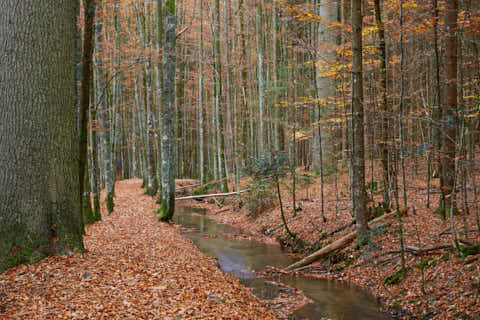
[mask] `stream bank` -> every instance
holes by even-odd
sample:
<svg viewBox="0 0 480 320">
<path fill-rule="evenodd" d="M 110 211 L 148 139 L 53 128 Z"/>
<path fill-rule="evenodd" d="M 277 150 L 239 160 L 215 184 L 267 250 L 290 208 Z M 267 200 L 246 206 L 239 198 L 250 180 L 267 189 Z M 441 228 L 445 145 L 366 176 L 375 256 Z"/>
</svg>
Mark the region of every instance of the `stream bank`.
<svg viewBox="0 0 480 320">
<path fill-rule="evenodd" d="M 280 275 L 270 276 L 263 272 L 268 266 L 283 268 L 295 261 L 295 257 L 285 252 L 277 245 L 267 244 L 251 240 L 237 238 L 242 231 L 229 225 L 217 224 L 206 216 L 204 210 L 185 207 L 178 207 L 174 216 L 175 224 L 181 226 L 182 234 L 191 239 L 200 250 L 208 255 L 215 257 L 218 265 L 224 272 L 229 273 L 241 280 L 242 284 L 253 289 L 254 294 L 263 300 L 276 311 L 279 318 L 286 319 L 308 319 L 313 320 L 323 318 L 349 320 L 379 320 L 392 318 L 378 311 L 379 307 L 374 298 L 358 289 L 339 282 L 323 279 Z"/>
<path fill-rule="evenodd" d="M 449 319 L 480 320 L 480 254 L 461 258 L 449 249 L 432 250 L 425 254 L 406 253 L 406 263 L 409 269 L 406 277 L 401 281 L 392 285 L 385 285 L 384 280 L 400 268 L 399 245 L 396 220 L 392 219 L 371 231 L 371 243 L 360 250 L 356 249 L 354 242 L 336 254 L 328 258 L 313 263 L 296 273 L 308 276 L 338 280 L 361 288 L 378 299 L 385 309 L 402 319 L 431 319 L 440 320 Z M 325 181 L 325 195 L 324 199 L 326 222 L 323 222 L 320 195 L 320 178 L 315 179 L 310 186 L 297 189 L 296 199 L 297 207 L 296 215 L 293 214 L 291 191 L 284 186 L 281 190 L 285 213 L 289 228 L 305 243 L 305 255 L 332 242 L 353 231 L 356 227 L 352 225 L 351 204 L 347 192 L 339 188 L 336 195 L 333 177 L 328 177 Z M 232 225 L 243 231 L 240 237 L 267 243 L 278 243 L 279 238 L 285 239 L 285 232 L 282 224 L 280 209 L 277 203 L 272 203 L 263 211 L 252 216 L 246 205 L 239 211 L 236 197 L 230 197 L 221 202 L 187 200 L 178 205 L 198 207 L 208 210 L 210 218 L 219 223 Z M 450 220 L 442 220 L 440 215 L 433 212 L 438 206 L 438 197 L 431 199 L 430 209 L 425 208 L 426 185 L 419 177 L 409 172 L 407 176 L 409 183 L 408 192 L 410 213 L 402 218 L 403 224 L 405 245 L 418 248 L 435 247 L 452 241 Z M 470 228 L 468 239 L 473 243 L 480 242 L 479 233 L 475 228 L 474 214 L 466 217 L 466 221 Z M 432 258 L 434 262 L 430 267 L 424 270 L 424 282 L 425 294 L 422 290 L 422 278 L 418 265 L 427 258 Z M 338 186 L 348 186 L 348 172 L 339 171 Z M 462 214 L 454 217 L 456 230 L 464 231 Z M 345 225 L 351 225 L 330 237 L 323 238 L 322 234 L 328 234 Z M 381 202 L 381 194 L 374 194 L 374 201 L 368 205 L 375 207 Z M 245 189 L 248 183 L 247 179 L 242 179 L 240 188 Z M 299 260 L 304 256 L 297 254 L 295 258 Z M 439 188 L 435 181 L 431 188 Z M 248 201 L 245 195 L 242 201 Z"/>
</svg>

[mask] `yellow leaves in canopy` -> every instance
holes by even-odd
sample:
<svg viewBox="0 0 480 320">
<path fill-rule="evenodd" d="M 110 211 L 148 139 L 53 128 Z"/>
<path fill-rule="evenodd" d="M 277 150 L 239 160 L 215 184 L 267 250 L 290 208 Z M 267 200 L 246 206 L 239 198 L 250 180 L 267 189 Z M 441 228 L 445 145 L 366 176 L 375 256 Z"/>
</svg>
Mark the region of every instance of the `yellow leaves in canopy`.
<svg viewBox="0 0 480 320">
<path fill-rule="evenodd" d="M 417 1 L 415 0 L 404 0 L 403 3 L 403 10 L 410 9 L 414 8 L 413 9 L 418 7 Z M 386 4 L 390 9 L 395 10 L 399 10 L 400 8 L 400 1 L 398 0 L 390 0 L 392 1 L 388 1 Z"/>
<path fill-rule="evenodd" d="M 335 118 L 322 119 L 316 122 L 312 123 L 312 126 L 317 126 L 321 124 L 341 124 L 345 123 L 346 120 L 345 117 L 333 117 Z"/>
<path fill-rule="evenodd" d="M 294 132 L 294 136 L 292 133 L 288 133 L 287 136 L 291 139 L 295 138 L 296 141 L 300 141 L 307 140 L 311 138 L 311 131 L 309 130 L 298 130 Z"/>
</svg>

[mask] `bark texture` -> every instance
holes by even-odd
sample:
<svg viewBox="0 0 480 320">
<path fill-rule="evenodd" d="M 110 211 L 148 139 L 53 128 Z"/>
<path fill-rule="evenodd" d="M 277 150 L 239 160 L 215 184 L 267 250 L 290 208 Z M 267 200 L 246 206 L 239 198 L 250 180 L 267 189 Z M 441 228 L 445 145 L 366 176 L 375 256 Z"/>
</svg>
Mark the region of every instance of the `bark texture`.
<svg viewBox="0 0 480 320">
<path fill-rule="evenodd" d="M 175 201 L 175 167 L 174 140 L 175 134 L 174 130 L 175 118 L 175 82 L 176 60 L 175 50 L 176 38 L 175 30 L 176 26 L 175 11 L 175 0 L 167 0 L 165 14 L 165 37 L 163 61 L 164 78 L 163 107 L 161 142 L 162 154 L 161 159 L 162 163 L 161 167 L 162 179 L 162 191 L 160 200 L 161 204 L 160 221 L 167 221 L 173 218 Z"/>
<path fill-rule="evenodd" d="M 88 123 L 90 96 L 90 91 L 92 83 L 92 59 L 94 47 L 94 30 L 95 4 L 95 0 L 83 0 L 85 23 L 83 40 L 82 69 L 82 77 L 80 93 L 80 105 L 78 114 L 79 156 L 79 173 L 80 193 L 81 197 L 88 197 L 90 200 L 90 192 L 84 192 L 84 186 L 85 178 L 88 166 L 87 163 L 88 147 Z"/>
<path fill-rule="evenodd" d="M 365 177 L 364 132 L 363 84 L 362 51 L 362 0 L 352 0 L 352 28 L 353 32 L 352 43 L 353 54 L 352 77 L 352 113 L 353 135 L 353 143 L 352 148 L 353 152 L 352 161 L 352 179 L 353 209 L 355 213 L 358 237 L 358 243 L 362 245 L 368 237 L 368 232 L 366 204 Z"/>
<path fill-rule="evenodd" d="M 75 136 L 74 36 L 77 6 L 74 2 L 63 0 L 30 1 L 4 0 L 0 4 L 0 96 L 0 212 L 0 272 L 10 266 L 25 262 L 35 262 L 51 253 L 69 253 L 83 249 L 83 227 L 80 204 L 78 172 L 78 141 Z"/>
<path fill-rule="evenodd" d="M 320 68 L 319 72 L 316 77 L 316 83 L 318 103 L 315 107 L 314 112 L 315 122 L 318 122 L 313 131 L 312 150 L 312 171 L 317 172 L 321 172 L 323 164 L 331 165 L 333 163 L 335 142 L 334 131 L 326 125 L 321 125 L 320 119 L 327 120 L 333 116 L 334 108 L 333 101 L 336 88 L 335 79 L 328 73 L 328 68 Z M 318 64 L 329 66 L 335 65 L 336 59 L 335 47 L 337 38 L 335 29 L 331 27 L 337 20 L 337 2 L 330 0 L 324 0 L 320 2 L 319 15 L 322 19 L 322 23 L 318 23 L 317 50 L 317 54 L 316 59 Z M 323 137 L 319 136 L 323 133 Z"/>
<path fill-rule="evenodd" d="M 455 181 L 455 161 L 457 122 L 457 69 L 458 57 L 457 53 L 458 49 L 457 26 L 458 6 L 458 0 L 450 0 L 446 2 L 445 17 L 445 23 L 447 28 L 446 51 L 445 71 L 446 75 L 445 92 L 445 103 L 443 112 L 445 127 L 445 133 L 443 143 L 444 155 L 442 159 L 442 164 L 444 187 L 442 190 L 445 199 L 444 208 L 446 210 L 455 209 L 455 199 L 453 194 Z"/>
</svg>

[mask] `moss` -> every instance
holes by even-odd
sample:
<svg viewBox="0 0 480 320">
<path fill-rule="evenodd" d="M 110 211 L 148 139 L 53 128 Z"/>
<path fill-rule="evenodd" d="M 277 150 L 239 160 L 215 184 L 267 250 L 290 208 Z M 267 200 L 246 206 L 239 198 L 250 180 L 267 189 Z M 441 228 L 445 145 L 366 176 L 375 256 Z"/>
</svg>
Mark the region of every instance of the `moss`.
<svg viewBox="0 0 480 320">
<path fill-rule="evenodd" d="M 387 285 L 392 285 L 397 284 L 405 277 L 408 270 L 408 268 L 400 268 L 400 269 L 396 271 L 392 274 L 391 275 L 386 277 L 383 282 Z"/>
<path fill-rule="evenodd" d="M 107 210 L 108 214 L 111 214 L 113 212 L 114 208 L 114 202 L 113 195 L 111 195 L 107 197 L 105 201 L 106 201 Z"/>
<path fill-rule="evenodd" d="M 166 4 L 166 8 L 167 12 L 171 15 L 175 15 L 175 0 L 167 0 Z"/>
<path fill-rule="evenodd" d="M 365 246 L 370 244 L 371 237 L 370 236 L 370 231 L 368 230 L 366 234 L 362 236 L 358 236 L 357 243 L 356 247 L 355 248 L 360 250 L 361 249 Z"/>
<path fill-rule="evenodd" d="M 440 207 L 437 208 L 437 209 L 432 212 L 435 214 L 437 214 L 441 216 L 442 220 L 445 220 L 446 218 L 446 212 L 444 208 Z"/>
<path fill-rule="evenodd" d="M 170 221 L 173 217 L 174 211 L 174 195 L 172 195 L 169 200 L 163 199 L 161 203 L 159 210 L 158 208 L 159 216 L 158 220 L 164 222 Z"/>
<path fill-rule="evenodd" d="M 192 195 L 196 195 L 195 196 L 199 195 L 203 195 L 208 193 L 212 190 L 217 188 L 218 187 L 218 183 L 210 183 L 196 189 L 192 192 Z"/>
<path fill-rule="evenodd" d="M 51 252 L 51 243 L 28 231 L 27 226 L 18 222 L 13 224 L 7 223 L 0 226 L 0 233 L 2 236 L 0 243 L 0 273 L 9 268 L 24 263 L 36 263 Z"/>
<path fill-rule="evenodd" d="M 480 244 L 473 246 L 469 246 L 461 247 L 460 250 L 464 257 L 471 255 L 474 255 L 480 252 Z"/>
<path fill-rule="evenodd" d="M 33 264 L 38 262 L 48 255 L 47 254 L 47 253 L 41 250 L 41 248 L 36 248 L 29 246 L 28 246 L 24 248 L 20 252 L 16 252 L 15 254 L 8 256 L 7 260 L 8 262 L 8 267 L 12 267 L 23 263 L 28 264 Z"/>
<path fill-rule="evenodd" d="M 79 242 L 75 240 L 71 234 L 66 234 L 64 235 L 59 237 L 59 241 L 56 246 L 56 251 L 62 254 L 82 253 L 85 252 L 84 246 L 83 245 L 83 241 Z"/>
<path fill-rule="evenodd" d="M 349 267 L 355 264 L 355 259 L 353 258 L 347 257 L 345 260 L 345 267 Z"/>
</svg>

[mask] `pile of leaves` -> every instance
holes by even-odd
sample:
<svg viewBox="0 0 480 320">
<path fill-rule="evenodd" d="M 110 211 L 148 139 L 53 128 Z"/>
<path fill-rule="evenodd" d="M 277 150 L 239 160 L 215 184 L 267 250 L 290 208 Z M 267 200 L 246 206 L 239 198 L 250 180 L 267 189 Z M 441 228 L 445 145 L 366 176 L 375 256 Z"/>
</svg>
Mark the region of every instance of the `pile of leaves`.
<svg viewBox="0 0 480 320">
<path fill-rule="evenodd" d="M 103 220 L 88 227 L 85 237 L 86 253 L 69 256 L 51 256 L 34 265 L 23 265 L 9 269 L 0 275 L 0 319 L 188 319 L 275 319 L 274 313 L 235 279 L 217 268 L 215 260 L 199 252 L 191 241 L 181 236 L 175 227 L 157 222 L 153 211 L 155 207 L 154 199 L 144 195 L 140 188 L 141 180 L 131 180 L 117 183 L 115 212 L 109 216 L 103 214 Z"/>
</svg>

